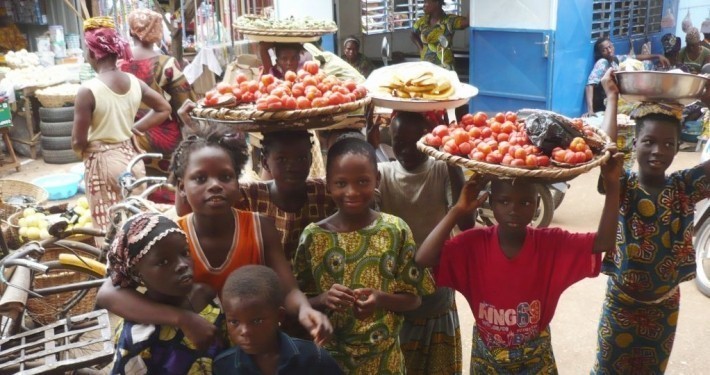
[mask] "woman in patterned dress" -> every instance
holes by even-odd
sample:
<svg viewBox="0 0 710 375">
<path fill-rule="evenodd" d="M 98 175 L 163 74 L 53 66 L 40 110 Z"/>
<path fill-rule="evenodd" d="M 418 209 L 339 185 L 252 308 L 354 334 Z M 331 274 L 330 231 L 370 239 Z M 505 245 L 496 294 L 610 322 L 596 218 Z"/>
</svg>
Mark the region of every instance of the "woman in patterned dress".
<svg viewBox="0 0 710 375">
<path fill-rule="evenodd" d="M 454 58 L 452 49 L 453 43 L 453 36 L 455 31 L 465 29 L 469 26 L 469 22 L 466 17 L 446 14 L 443 9 L 444 0 L 424 0 L 424 9 L 425 15 L 418 19 L 413 26 L 413 32 L 410 37 L 420 51 L 420 55 L 421 59 L 443 67 L 449 69 L 453 69 Z M 441 45 L 439 39 L 443 35 L 448 41 L 448 46 L 445 48 Z"/>
<path fill-rule="evenodd" d="M 167 175 L 171 157 L 175 149 L 182 139 L 180 126 L 177 120 L 176 112 L 183 102 L 188 99 L 195 100 L 195 94 L 181 71 L 175 58 L 159 54 L 154 46 L 163 39 L 163 20 L 160 14 L 148 9 L 138 9 L 131 12 L 128 17 L 131 35 L 134 41 L 134 47 L 132 51 L 132 58 L 126 59 L 119 62 L 119 68 L 123 71 L 134 75 L 153 89 L 165 97 L 170 103 L 172 110 L 171 116 L 160 125 L 146 132 L 138 139 L 140 147 L 149 152 L 155 152 L 163 154 L 163 159 L 149 160 L 145 161 L 148 174 L 155 175 Z M 142 105 L 136 116 L 136 121 L 145 116 L 150 109 Z"/>
<path fill-rule="evenodd" d="M 659 374 L 665 371 L 672 350 L 679 313 L 680 297 L 679 283 L 695 278 L 695 250 L 692 242 L 695 203 L 710 196 L 710 162 L 705 162 L 692 168 L 664 174 L 678 152 L 682 105 L 654 103 L 642 103 L 630 114 L 636 121 L 636 137 L 635 144 L 639 172 L 625 171 L 621 178 L 620 208 L 616 250 L 606 253 L 601 270 L 609 276 L 598 333 L 598 350 L 592 374 Z M 619 92 L 612 73 L 608 72 L 601 81 L 609 99 L 603 127 L 612 140 L 616 139 L 616 108 Z M 710 103 L 710 91 L 706 89 L 705 103 Z"/>
<path fill-rule="evenodd" d="M 405 374 L 405 369 L 403 356 L 399 344 L 399 333 L 403 320 L 402 312 L 416 309 L 422 301 L 420 296 L 434 292 L 433 281 L 428 271 L 417 267 L 413 261 L 415 245 L 410 229 L 403 220 L 391 215 L 378 213 L 371 209 L 378 180 L 375 151 L 366 141 L 351 137 L 339 141 L 329 150 L 327 161 L 327 183 L 338 209 L 337 213 L 318 223 L 311 224 L 304 230 L 294 261 L 294 268 L 300 288 L 309 296 L 309 300 L 314 307 L 326 311 L 334 327 L 334 337 L 325 347 L 347 374 Z"/>
</svg>

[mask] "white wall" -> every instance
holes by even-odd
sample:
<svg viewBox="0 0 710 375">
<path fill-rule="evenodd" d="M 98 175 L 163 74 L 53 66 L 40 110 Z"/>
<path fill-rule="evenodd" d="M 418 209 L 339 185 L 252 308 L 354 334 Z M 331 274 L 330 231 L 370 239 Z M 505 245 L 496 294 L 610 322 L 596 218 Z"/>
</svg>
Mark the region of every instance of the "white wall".
<svg viewBox="0 0 710 375">
<path fill-rule="evenodd" d="M 557 0 L 471 0 L 470 12 L 471 26 L 475 27 L 496 28 L 529 29 L 547 30 L 556 28 Z"/>
<path fill-rule="evenodd" d="M 292 16 L 297 17 L 310 17 L 314 19 L 325 20 L 333 20 L 333 0 L 275 0 L 274 3 L 276 13 L 276 17 L 280 19 Z"/>
<path fill-rule="evenodd" d="M 709 16 L 710 8 L 710 0 L 679 0 L 678 15 L 676 15 L 676 35 L 681 37 L 683 46 L 685 46 L 685 35 L 682 30 L 681 25 L 683 20 L 689 12 L 693 26 L 700 29 L 702 22 Z"/>
</svg>

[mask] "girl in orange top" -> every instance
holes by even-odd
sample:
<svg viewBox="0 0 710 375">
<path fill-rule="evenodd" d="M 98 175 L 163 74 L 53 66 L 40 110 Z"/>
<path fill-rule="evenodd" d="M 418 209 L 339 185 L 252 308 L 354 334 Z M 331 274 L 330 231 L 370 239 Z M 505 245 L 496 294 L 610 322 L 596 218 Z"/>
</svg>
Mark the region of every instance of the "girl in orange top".
<svg viewBox="0 0 710 375">
<path fill-rule="evenodd" d="M 286 292 L 285 303 L 288 312 L 298 316 L 299 320 L 319 344 L 324 342 L 332 332 L 332 328 L 326 316 L 312 308 L 304 294 L 300 291 L 281 247 L 280 238 L 273 222 L 254 213 L 243 212 L 232 208 L 239 197 L 238 174 L 247 159 L 245 143 L 223 134 L 214 132 L 204 137 L 190 136 L 178 146 L 170 169 L 177 183 L 178 199 L 186 201 L 194 211 L 177 222 L 188 234 L 190 251 L 194 260 L 194 281 L 219 292 L 229 274 L 238 267 L 248 264 L 265 264 L 276 271 Z M 196 314 L 152 302 L 134 291 L 118 289 L 104 283 L 97 297 L 97 303 L 118 315 L 130 320 L 145 324 L 171 324 L 183 330 L 190 340 L 199 345 L 208 346 L 215 336 L 215 328 Z"/>
</svg>

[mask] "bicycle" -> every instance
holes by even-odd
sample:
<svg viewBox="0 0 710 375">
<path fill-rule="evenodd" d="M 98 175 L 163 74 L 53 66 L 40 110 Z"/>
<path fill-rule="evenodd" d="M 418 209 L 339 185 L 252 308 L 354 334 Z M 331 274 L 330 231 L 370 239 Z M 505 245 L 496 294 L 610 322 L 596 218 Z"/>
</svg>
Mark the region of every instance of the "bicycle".
<svg viewBox="0 0 710 375">
<path fill-rule="evenodd" d="M 71 310 L 78 304 L 86 301 L 87 294 L 104 283 L 106 271 L 105 261 L 108 247 L 124 219 L 140 212 L 147 211 L 162 213 L 160 207 L 146 199 L 152 192 L 163 187 L 171 187 L 164 177 L 145 177 L 137 179 L 131 173 L 133 166 L 145 157 L 161 157 L 161 154 L 141 154 L 132 159 L 119 179 L 123 200 L 109 209 L 110 224 L 106 233 L 94 229 L 78 228 L 66 230 L 68 223 L 62 220 L 48 228 L 52 238 L 43 241 L 27 243 L 0 261 L 0 282 L 8 286 L 0 299 L 0 373 L 23 371 L 30 373 L 40 373 L 84 369 L 94 366 L 102 367 L 109 363 L 114 353 L 108 313 L 105 309 L 71 317 Z M 56 322 L 37 328 L 26 326 L 30 313 L 27 308 L 28 301 L 54 296 L 60 293 L 75 293 L 56 309 L 53 318 L 60 318 Z M 72 273 L 80 276 L 81 281 L 44 288 L 32 288 L 34 277 L 56 272 L 61 275 Z M 106 238 L 102 248 L 65 239 L 74 235 L 86 235 Z M 39 262 L 49 246 L 67 249 L 69 253 L 59 253 L 56 260 Z M 153 182 L 150 186 L 137 196 L 130 194 L 140 185 Z M 11 276 L 7 276 L 9 267 L 15 269 Z"/>
</svg>

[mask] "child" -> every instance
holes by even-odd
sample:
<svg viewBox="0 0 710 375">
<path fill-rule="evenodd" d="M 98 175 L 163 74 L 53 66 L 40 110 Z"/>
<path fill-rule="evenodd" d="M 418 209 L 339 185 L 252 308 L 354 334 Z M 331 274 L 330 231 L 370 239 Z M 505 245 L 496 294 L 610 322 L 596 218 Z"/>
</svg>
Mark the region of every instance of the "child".
<svg viewBox="0 0 710 375">
<path fill-rule="evenodd" d="M 283 306 L 283 297 L 278 278 L 274 271 L 267 267 L 249 264 L 231 273 L 226 282 L 221 294 L 230 339 L 236 346 L 218 355 L 214 361 L 214 375 L 243 374 L 300 374 L 323 375 L 342 374 L 342 371 L 327 352 L 310 341 L 292 338 L 279 329 L 285 317 L 285 310 Z"/>
<path fill-rule="evenodd" d="M 211 302 L 211 295 L 200 290 L 193 282 L 193 271 L 185 234 L 175 223 L 166 217 L 155 214 L 139 214 L 126 221 L 112 243 L 108 256 L 111 281 L 116 287 L 133 289 L 144 285 L 146 299 L 197 313 L 214 326 L 219 326 L 222 320 L 219 316 L 219 307 Z M 117 327 L 117 347 L 112 374 L 203 374 L 208 375 L 212 373 L 212 359 L 224 343 L 211 345 L 207 351 L 198 351 L 181 330 L 172 325 L 146 325 L 127 320 Z"/>
<path fill-rule="evenodd" d="M 487 181 L 475 176 L 464 188 L 458 201 L 422 244 L 414 257 L 419 266 L 434 267 L 437 285 L 454 288 L 466 297 L 476 320 L 473 336 L 470 374 L 513 373 L 556 373 L 556 366 L 551 346 L 549 325 L 560 296 L 565 289 L 581 279 L 598 276 L 601 259 L 599 253 L 613 248 L 616 224 L 615 219 L 618 203 L 616 198 L 607 195 L 597 233 L 574 234 L 557 228 L 533 228 L 529 226 L 535 214 L 538 198 L 536 185 L 524 180 L 495 180 L 491 182 L 490 205 L 498 225 L 491 227 L 471 229 L 446 241 L 457 220 L 465 215 L 469 215 L 485 200 L 485 194 L 479 197 L 479 192 Z M 618 178 L 623 161 L 623 155 L 617 154 L 601 169 L 608 191 L 619 191 Z"/>
<path fill-rule="evenodd" d="M 297 43 L 262 43 L 260 45 L 260 56 L 264 65 L 263 71 L 268 73 L 279 79 L 284 79 L 285 73 L 290 71 L 295 73 L 301 66 L 302 54 L 304 50 L 302 45 Z M 274 52 L 276 59 L 276 65 L 271 65 L 271 57 L 268 51 L 272 47 L 274 48 Z"/>
<path fill-rule="evenodd" d="M 311 153 L 311 135 L 306 131 L 280 131 L 264 133 L 262 142 L 262 166 L 274 179 L 269 181 L 241 184 L 242 199 L 237 203 L 236 208 L 257 212 L 274 219 L 276 227 L 280 234 L 287 261 L 292 261 L 302 231 L 307 225 L 324 219 L 335 212 L 335 207 L 323 179 L 309 179 L 308 176 L 312 160 Z"/>
<path fill-rule="evenodd" d="M 178 219 L 178 224 L 187 234 L 191 254 L 195 262 L 195 281 L 206 284 L 215 291 L 221 290 L 225 280 L 231 271 L 247 264 L 264 264 L 276 270 L 287 292 L 285 304 L 290 314 L 297 315 L 301 323 L 319 343 L 326 339 L 331 329 L 328 319 L 321 313 L 313 309 L 297 286 L 289 265 L 286 260 L 273 222 L 254 213 L 241 211 L 232 208 L 239 197 L 237 176 L 247 159 L 244 143 L 220 133 L 210 133 L 205 138 L 192 136 L 181 143 L 175 153 L 171 167 L 172 173 L 178 182 L 178 198 L 186 201 L 195 212 Z M 181 315 L 145 299 L 141 296 L 104 285 L 97 296 L 98 303 L 120 316 L 135 320 L 144 320 L 148 323 L 158 324 L 163 321 L 180 321 Z M 194 335 L 208 341 L 207 333 L 194 326 L 196 319 L 188 319 Z M 204 324 L 196 323 L 203 328 Z"/>
<path fill-rule="evenodd" d="M 597 357 L 592 373 L 663 373 L 668 363 L 675 335 L 680 301 L 679 283 L 695 278 L 695 253 L 692 240 L 695 203 L 710 196 L 710 163 L 706 162 L 689 169 L 677 171 L 667 176 L 666 172 L 678 150 L 682 106 L 656 103 L 642 103 L 630 115 L 636 120 L 636 138 L 634 142 L 638 164 L 638 173 L 627 171 L 621 176 L 620 206 L 616 249 L 607 253 L 601 271 L 610 276 L 600 322 Z M 609 99 L 604 120 L 604 129 L 612 140 L 616 140 L 616 103 L 619 93 L 612 71 L 608 71 L 601 81 Z M 607 190 L 606 194 L 618 194 Z"/>
<path fill-rule="evenodd" d="M 379 206 L 383 212 L 398 216 L 410 226 L 416 243 L 421 244 L 426 237 L 445 216 L 452 204 L 452 197 L 459 196 L 464 180 L 461 169 L 433 159 L 417 149 L 416 142 L 426 133 L 429 126 L 428 120 L 421 113 L 399 112 L 390 123 L 393 151 L 397 160 L 378 164 L 381 180 L 379 186 Z M 453 289 L 441 287 L 433 294 L 422 297 L 422 304 L 418 309 L 405 313 L 405 320 L 399 336 L 408 374 L 461 374 L 461 339 Z M 473 226 L 473 216 L 469 215 L 458 221 L 459 230 L 467 230 Z M 376 142 L 379 126 L 368 126 L 369 139 Z M 427 207 L 427 213 L 422 215 L 422 207 Z"/>
<path fill-rule="evenodd" d="M 327 184 L 338 210 L 335 214 L 316 224 L 311 224 L 304 230 L 294 261 L 294 270 L 303 289 L 310 297 L 310 301 L 316 308 L 327 311 L 334 325 L 335 339 L 326 347 L 345 373 L 362 374 L 403 374 L 405 370 L 398 337 L 403 318 L 399 313 L 417 308 L 420 303 L 420 295 L 433 292 L 433 283 L 428 271 L 420 269 L 413 263 L 414 242 L 408 226 L 399 218 L 386 214 L 381 214 L 371 209 L 379 180 L 374 149 L 366 141 L 351 137 L 336 142 L 327 153 Z"/>
</svg>

